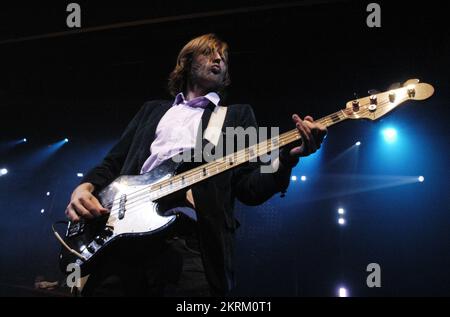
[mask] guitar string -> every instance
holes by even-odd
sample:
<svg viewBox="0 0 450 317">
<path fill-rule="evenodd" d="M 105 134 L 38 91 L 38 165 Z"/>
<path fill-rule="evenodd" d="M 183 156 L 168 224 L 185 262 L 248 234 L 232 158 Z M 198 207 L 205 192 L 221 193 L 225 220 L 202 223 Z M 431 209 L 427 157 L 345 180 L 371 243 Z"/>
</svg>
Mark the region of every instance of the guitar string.
<svg viewBox="0 0 450 317">
<path fill-rule="evenodd" d="M 167 184 L 163 185 L 164 182 L 170 184 L 170 179 L 161 182 L 161 184 L 152 184 L 127 195 L 127 201 L 126 200 L 127 207 L 134 203 L 141 201 L 141 196 L 145 195 L 147 199 L 149 196 L 149 192 L 142 193 L 142 191 L 150 190 L 150 195 L 152 186 L 159 187 L 166 187 Z M 319 122 L 328 126 L 342 121 L 348 118 L 344 111 L 348 109 L 344 109 L 332 114 L 317 120 L 316 122 Z M 210 170 L 215 167 L 216 172 L 208 176 L 209 177 L 217 175 L 227 170 L 225 167 L 228 166 L 229 162 L 224 161 L 223 158 L 217 161 L 211 162 L 209 168 Z M 281 143 L 286 142 L 290 143 L 299 139 L 297 135 L 292 136 L 292 134 L 295 130 L 287 131 L 285 137 L 280 137 Z M 235 158 L 238 157 L 237 162 L 240 159 L 245 159 L 249 156 L 247 148 L 235 153 Z M 266 142 L 262 142 L 263 152 L 269 152 L 271 146 L 268 139 Z M 185 179 L 199 174 L 197 170 L 183 175 Z M 112 206 L 116 201 L 120 201 L 120 197 L 104 205 L 108 206 Z M 339 121 L 334 122 L 331 118 L 334 115 L 338 115 Z M 164 192 L 165 191 L 171 192 L 171 188 L 168 188 L 161 192 L 165 194 L 159 198 L 169 195 Z M 111 215 L 114 215 L 115 213 L 121 207 L 118 207 L 111 210 Z M 378 107 L 382 107 L 391 102 L 387 101 L 379 104 Z M 362 115 L 370 113 L 370 110 L 366 109 L 361 112 Z M 342 119 L 339 115 L 340 113 L 344 113 L 344 117 Z M 173 191 L 175 192 L 183 188 L 183 186 Z M 175 180 L 175 183 L 182 181 L 180 180 Z M 367 104 L 362 107 L 367 108 Z M 287 144 L 283 144 L 284 147 Z M 266 154 L 264 153 L 258 156 Z M 141 194 L 137 193 L 141 191 Z M 159 190 L 160 194 L 161 190 Z"/>
<path fill-rule="evenodd" d="M 228 169 L 223 165 L 228 165 L 228 163 L 224 161 L 219 161 L 215 162 L 215 167 L 211 163 L 210 170 L 214 167 L 216 171 L 209 175 L 209 177 L 212 176 L 219 174 L 224 171 Z M 287 132 L 285 137 L 284 137 L 282 142 L 284 142 L 288 141 L 288 144 L 289 143 L 298 139 L 298 136 L 291 140 L 292 136 L 291 132 L 290 130 L 289 132 Z M 139 194 L 136 198 L 135 196 L 133 200 L 127 200 L 127 207 L 128 207 L 132 204 L 141 201 L 140 197 L 144 196 Z M 163 194 L 160 198 L 172 193 L 181 189 L 183 188 L 178 188 L 177 187 L 175 191 L 173 189 L 169 188 L 167 188 L 162 192 Z M 335 122 L 334 122 L 327 117 L 320 119 L 316 121 L 321 121 L 325 123 L 331 124 L 339 122 L 339 121 Z M 248 151 L 241 151 L 240 155 L 237 157 L 246 159 L 248 155 Z M 270 151 L 270 143 L 269 145 L 267 141 L 264 145 L 264 152 L 267 151 L 265 150 Z M 110 211 L 114 214 L 114 212 L 121 208 L 119 207 Z M 341 121 L 347 118 L 344 112 L 344 118 L 340 118 L 340 121 Z M 148 193 L 145 193 L 145 199 L 148 199 L 149 197 Z M 198 174 L 198 172 L 197 172 L 190 173 L 194 175 Z M 175 180 L 175 184 L 180 181 Z M 380 104 L 380 106 L 382 106 L 387 103 L 383 103 L 385 104 Z M 367 114 L 367 110 L 363 112 Z M 166 182 L 170 182 L 167 180 L 163 181 Z M 164 193 L 164 191 L 167 192 L 169 193 Z M 147 188 L 144 189 L 148 189 L 148 186 Z M 162 184 L 161 187 L 163 186 Z M 166 186 L 168 185 L 163 185 Z M 183 186 L 186 187 L 188 186 Z"/>
<path fill-rule="evenodd" d="M 209 177 L 217 175 L 227 170 L 228 162 L 222 160 L 218 160 L 220 161 L 211 162 L 210 166 L 210 170 L 215 167 L 216 172 L 207 176 Z M 339 121 L 334 122 L 330 117 L 336 114 L 345 111 L 343 110 L 338 112 L 317 120 L 316 122 L 320 122 L 329 126 L 336 123 L 340 122 L 348 118 L 344 112 L 344 117 L 342 118 L 339 117 Z M 128 207 L 134 203 L 139 202 L 143 200 L 141 197 L 145 194 L 145 199 L 149 198 L 149 193 L 146 192 L 131 198 L 131 199 L 126 201 Z M 284 140 L 281 142 L 286 142 L 290 143 L 299 139 L 296 134 L 293 138 L 292 134 L 293 130 L 286 133 L 285 137 L 279 139 Z M 248 155 L 248 148 L 235 153 L 235 157 L 239 159 L 245 159 Z M 163 195 L 157 199 L 182 189 L 182 187 L 175 190 L 168 188 L 162 191 Z M 265 142 L 262 147 L 264 148 L 263 152 L 267 151 L 267 152 L 271 151 L 269 142 Z M 151 186 L 158 185 L 157 187 L 160 187 L 158 183 L 150 185 L 145 188 L 138 190 L 141 191 L 146 190 L 150 188 L 150 195 L 151 193 Z M 115 215 L 120 208 L 120 206 L 111 210 L 111 215 Z M 391 102 L 386 102 L 378 104 L 381 107 Z M 198 175 L 197 171 L 188 174 L 193 176 Z M 163 183 L 170 183 L 169 179 L 161 182 L 161 188 Z M 370 112 L 370 110 L 364 110 L 361 114 L 366 114 Z M 138 191 L 128 194 L 131 195 Z M 174 182 L 176 183 L 180 181 L 179 180 Z M 259 156 L 263 155 L 264 153 L 260 155 Z M 161 190 L 158 191 L 161 193 Z M 237 153 L 239 153 L 237 157 Z M 165 187 L 168 185 L 164 185 Z"/>
<path fill-rule="evenodd" d="M 215 163 L 215 171 L 208 176 L 214 176 L 222 172 L 227 170 L 228 162 L 221 160 L 216 162 Z M 289 143 L 293 141 L 298 140 L 298 134 L 293 135 L 291 130 L 285 134 L 285 136 L 279 139 L 282 139 L 281 143 L 285 142 Z M 134 199 L 133 201 L 127 202 L 127 214 L 132 213 L 130 210 L 130 206 L 143 200 L 144 199 L 148 199 L 151 197 L 147 194 L 141 199 Z M 328 124 L 337 123 L 328 118 L 325 118 L 317 120 L 318 122 L 322 121 L 323 123 L 327 122 Z M 265 144 L 263 142 L 263 152 L 270 150 L 270 145 L 267 141 Z M 248 152 L 241 151 L 238 160 L 241 158 L 247 159 Z M 112 210 L 110 214 L 114 216 L 120 212 L 120 207 Z M 165 191 L 171 192 L 171 189 L 166 189 Z M 339 118 L 342 120 L 346 119 L 345 115 L 343 118 Z M 177 188 L 176 191 L 181 189 L 182 188 Z M 165 192 L 163 196 L 167 195 Z M 199 173 L 195 172 L 194 175 Z M 175 185 L 177 182 L 175 180 Z"/>
<path fill-rule="evenodd" d="M 152 187 L 160 187 L 168 185 L 163 183 L 170 183 L 171 179 L 170 179 L 159 182 L 161 183 L 155 183 L 135 191 L 127 195 L 127 199 L 129 197 L 133 198 L 133 194 L 141 192 L 151 188 Z M 203 165 L 205 166 L 201 166 L 195 169 L 191 172 L 178 175 L 178 177 L 182 176 L 185 178 L 189 178 L 198 175 L 198 169 L 205 168 L 207 164 Z M 225 157 L 220 158 L 216 161 L 208 164 L 210 164 L 207 168 L 211 169 L 218 166 L 212 166 L 211 163 L 222 164 L 229 164 L 224 160 L 228 157 L 232 155 L 232 154 Z M 243 158 L 248 155 L 248 151 L 244 153 L 240 153 L 239 155 L 235 155 L 238 153 L 248 149 L 248 148 L 234 153 L 234 158 L 238 157 Z M 324 121 L 328 124 L 334 121 L 325 118 L 320 119 L 316 121 Z M 120 197 L 108 203 L 110 204 L 104 206 L 108 206 L 115 202 L 120 201 Z M 285 133 L 287 134 L 291 133 L 296 130 L 292 130 Z M 291 135 L 285 135 L 285 138 L 289 138 Z M 175 180 L 175 183 L 180 182 L 180 180 Z M 280 139 L 287 141 L 287 139 L 282 139 L 280 136 Z M 340 112 L 339 110 L 336 114 Z M 269 142 L 266 142 L 266 146 L 267 144 Z M 331 116 L 335 114 L 329 115 Z M 260 148 L 264 145 L 261 146 Z"/>
</svg>

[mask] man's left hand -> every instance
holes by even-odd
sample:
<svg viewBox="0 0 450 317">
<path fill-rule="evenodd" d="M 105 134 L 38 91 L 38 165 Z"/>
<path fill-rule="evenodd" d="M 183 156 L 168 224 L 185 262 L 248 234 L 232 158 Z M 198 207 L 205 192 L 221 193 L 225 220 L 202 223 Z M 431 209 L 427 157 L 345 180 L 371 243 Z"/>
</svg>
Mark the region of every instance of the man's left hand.
<svg viewBox="0 0 450 317">
<path fill-rule="evenodd" d="M 311 116 L 306 116 L 303 121 L 297 114 L 293 114 L 292 118 L 301 137 L 302 141 L 301 145 L 290 149 L 289 154 L 292 158 L 304 157 L 314 153 L 319 149 L 327 133 L 327 128 L 322 124 L 315 122 Z"/>
</svg>

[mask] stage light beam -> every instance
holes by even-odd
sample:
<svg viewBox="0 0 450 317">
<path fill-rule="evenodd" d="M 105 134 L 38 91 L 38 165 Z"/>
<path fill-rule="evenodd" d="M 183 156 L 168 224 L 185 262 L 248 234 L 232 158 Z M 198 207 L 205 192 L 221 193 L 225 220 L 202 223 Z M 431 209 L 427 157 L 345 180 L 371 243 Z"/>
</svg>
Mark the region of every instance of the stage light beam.
<svg viewBox="0 0 450 317">
<path fill-rule="evenodd" d="M 418 179 L 419 182 L 423 183 L 425 180 L 424 176 L 419 176 Z"/>
</svg>

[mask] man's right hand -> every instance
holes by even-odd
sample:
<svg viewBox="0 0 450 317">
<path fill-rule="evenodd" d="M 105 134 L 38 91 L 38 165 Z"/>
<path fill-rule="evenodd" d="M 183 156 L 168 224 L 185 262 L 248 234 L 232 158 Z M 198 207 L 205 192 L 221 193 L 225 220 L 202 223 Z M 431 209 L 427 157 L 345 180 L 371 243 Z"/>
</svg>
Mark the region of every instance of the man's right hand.
<svg viewBox="0 0 450 317">
<path fill-rule="evenodd" d="M 67 207 L 65 212 L 68 219 L 74 222 L 80 221 L 80 218 L 91 219 L 99 216 L 109 212 L 108 209 L 104 208 L 97 199 L 97 198 L 91 194 L 94 190 L 94 185 L 90 183 L 83 183 L 78 186 L 73 192 L 71 196 L 71 200 Z"/>
</svg>

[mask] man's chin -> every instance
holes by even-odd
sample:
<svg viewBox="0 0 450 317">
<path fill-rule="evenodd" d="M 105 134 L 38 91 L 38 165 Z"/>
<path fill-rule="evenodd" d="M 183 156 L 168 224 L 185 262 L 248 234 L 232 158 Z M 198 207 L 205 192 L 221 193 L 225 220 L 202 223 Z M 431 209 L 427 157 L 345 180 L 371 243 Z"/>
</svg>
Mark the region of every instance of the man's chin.
<svg viewBox="0 0 450 317">
<path fill-rule="evenodd" d="M 222 86 L 221 83 L 216 80 L 212 80 L 205 82 L 205 83 L 204 87 L 210 92 L 216 92 L 220 90 Z"/>
<path fill-rule="evenodd" d="M 203 89 L 209 92 L 218 92 L 222 87 L 222 81 L 223 81 L 222 77 L 217 75 L 212 74 L 199 79 L 197 79 L 197 84 L 202 87 L 203 87 Z"/>
</svg>

